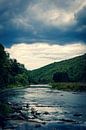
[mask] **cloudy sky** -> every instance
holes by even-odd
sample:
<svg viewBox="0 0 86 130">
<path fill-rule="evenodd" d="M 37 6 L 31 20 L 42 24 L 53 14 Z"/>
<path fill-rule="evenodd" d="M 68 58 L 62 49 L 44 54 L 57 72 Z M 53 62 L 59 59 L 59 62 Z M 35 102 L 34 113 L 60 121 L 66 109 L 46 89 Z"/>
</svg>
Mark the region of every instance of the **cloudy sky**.
<svg viewBox="0 0 86 130">
<path fill-rule="evenodd" d="M 24 0 L 0 0 L 0 42 L 5 46 L 6 52 L 7 50 L 10 54 L 12 58 L 16 58 L 19 62 L 25 64 L 26 69 L 35 69 L 53 62 L 71 58 L 85 53 L 86 51 L 86 0 Z"/>
</svg>

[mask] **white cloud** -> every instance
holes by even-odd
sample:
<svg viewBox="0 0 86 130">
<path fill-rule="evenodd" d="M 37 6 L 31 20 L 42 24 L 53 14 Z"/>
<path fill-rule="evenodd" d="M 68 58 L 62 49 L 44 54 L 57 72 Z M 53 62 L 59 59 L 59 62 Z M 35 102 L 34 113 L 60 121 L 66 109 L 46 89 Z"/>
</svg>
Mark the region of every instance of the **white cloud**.
<svg viewBox="0 0 86 130">
<path fill-rule="evenodd" d="M 86 6 L 86 0 L 82 1 L 84 0 L 52 0 L 54 1 L 50 0 L 43 0 L 39 1 L 39 0 L 35 2 L 30 2 L 28 5 L 27 2 L 25 3 L 27 4 L 25 10 L 24 10 L 17 14 L 18 13 L 14 13 L 13 16 L 10 21 L 11 21 L 13 25 L 18 28 L 23 27 L 21 28 L 35 30 L 36 26 L 36 22 L 40 24 L 40 26 L 47 25 L 45 26 L 50 26 L 54 27 L 53 26 L 57 27 L 61 29 L 66 28 L 66 27 L 76 23 L 76 21 L 75 14 L 81 9 L 85 6 Z M 8 13 L 10 16 L 9 12 Z M 16 3 L 15 1 L 14 3 Z"/>
<path fill-rule="evenodd" d="M 34 20 L 37 21 L 41 22 L 41 23 L 46 25 L 49 26 L 56 26 L 60 28 L 73 24 L 75 22 L 74 17 L 74 13 L 73 12 L 69 12 L 63 9 L 58 9 L 60 8 L 53 6 L 55 7 L 51 7 L 51 6 L 45 10 L 45 7 L 41 4 L 40 3 L 35 5 L 34 5 L 31 7 L 27 9 L 26 14 L 28 14 L 28 12 L 31 12 L 31 16 L 30 17 L 33 22 Z"/>
<path fill-rule="evenodd" d="M 68 44 L 66 45 L 50 45 L 47 43 L 38 43 L 30 44 L 23 43 L 19 44 L 15 44 L 10 47 L 12 48 L 6 48 L 6 51 L 10 53 L 11 58 L 13 58 L 17 59 L 17 61 L 23 64 L 24 64 L 27 69 L 35 69 L 41 67 L 50 63 L 60 61 L 62 60 L 71 58 L 82 54 L 86 52 L 86 45 L 78 43 L 73 44 L 69 45 Z"/>
<path fill-rule="evenodd" d="M 77 0 L 79 1 L 75 0 L 73 1 L 71 0 L 70 2 L 70 6 L 69 10 L 72 12 L 77 12 L 83 8 L 85 5 L 86 7 L 86 0 L 82 1 L 84 0 Z"/>
<path fill-rule="evenodd" d="M 76 21 L 75 14 L 81 9 L 85 6 L 86 6 L 86 0 L 82 1 L 84 0 L 78 0 L 80 1 L 74 0 L 75 1 L 71 0 L 73 1 L 69 0 L 68 1 L 64 0 L 52 0 L 54 1 L 49 0 L 45 1 L 46 0 L 43 0 L 39 1 L 37 4 L 37 1 L 34 5 L 33 3 L 29 6 L 28 7 L 25 12 L 26 16 L 26 18 L 30 19 L 32 22 L 35 21 L 40 22 L 42 26 L 42 24 L 44 24 L 48 26 L 54 26 L 60 28 L 66 27 L 76 23 Z"/>
</svg>

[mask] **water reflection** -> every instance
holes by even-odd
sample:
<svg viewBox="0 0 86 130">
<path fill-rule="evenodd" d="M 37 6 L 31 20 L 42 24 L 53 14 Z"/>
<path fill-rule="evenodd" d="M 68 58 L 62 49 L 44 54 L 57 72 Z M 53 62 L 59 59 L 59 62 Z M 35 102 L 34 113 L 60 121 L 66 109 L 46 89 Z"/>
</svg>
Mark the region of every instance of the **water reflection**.
<svg viewBox="0 0 86 130">
<path fill-rule="evenodd" d="M 38 113 L 42 113 L 38 117 L 44 120 L 49 120 L 54 121 L 65 118 L 66 119 L 72 119 L 77 121 L 78 122 L 86 122 L 86 101 L 85 103 L 86 97 L 86 93 L 82 92 L 82 93 L 67 92 L 55 90 L 52 90 L 44 86 L 44 87 L 46 88 L 42 88 L 43 87 L 43 85 L 42 84 L 40 89 L 39 87 L 38 89 L 37 86 L 33 86 L 33 88 L 28 88 L 20 90 L 15 90 L 11 91 L 11 93 L 8 98 L 9 101 L 11 102 L 15 102 L 23 104 L 24 103 L 28 103 L 30 106 L 30 110 L 33 106 L 37 111 Z M 73 116 L 77 113 L 81 113 L 81 116 Z"/>
</svg>

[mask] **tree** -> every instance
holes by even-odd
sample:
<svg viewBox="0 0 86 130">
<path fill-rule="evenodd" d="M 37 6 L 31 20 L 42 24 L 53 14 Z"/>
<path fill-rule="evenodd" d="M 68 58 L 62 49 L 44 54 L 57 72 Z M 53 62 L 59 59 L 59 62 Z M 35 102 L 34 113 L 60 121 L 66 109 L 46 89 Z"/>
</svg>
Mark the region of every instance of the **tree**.
<svg viewBox="0 0 86 130">
<path fill-rule="evenodd" d="M 24 65 L 23 65 L 19 63 L 18 63 L 16 59 L 11 59 L 10 60 L 9 55 L 6 51 L 5 53 L 4 47 L 1 43 L 0 46 L 0 88 L 7 87 L 9 85 L 13 85 L 11 84 L 16 85 L 18 85 L 18 83 L 22 85 L 26 84 L 25 85 L 29 83 L 29 79 L 28 72 L 24 67 Z"/>
<path fill-rule="evenodd" d="M 9 72 L 9 61 L 8 58 L 9 60 L 9 55 L 5 52 L 4 47 L 1 43 L 0 45 L 0 87 L 6 86 L 8 82 Z"/>
<path fill-rule="evenodd" d="M 53 81 L 56 82 L 68 82 L 69 80 L 68 74 L 65 72 L 57 72 L 53 74 Z"/>
</svg>

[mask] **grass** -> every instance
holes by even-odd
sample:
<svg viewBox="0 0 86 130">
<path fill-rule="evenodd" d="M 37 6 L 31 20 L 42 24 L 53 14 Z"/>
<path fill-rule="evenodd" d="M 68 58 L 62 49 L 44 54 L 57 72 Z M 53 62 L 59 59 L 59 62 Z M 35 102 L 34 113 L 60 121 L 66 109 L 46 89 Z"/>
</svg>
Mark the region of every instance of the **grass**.
<svg viewBox="0 0 86 130">
<path fill-rule="evenodd" d="M 67 91 L 86 91 L 86 83 L 72 82 L 60 82 L 56 83 L 51 83 L 52 88 L 55 89 Z"/>
<path fill-rule="evenodd" d="M 12 112 L 12 111 L 11 107 L 7 104 L 5 102 L 1 102 L 0 100 L 0 115 L 6 116 L 10 115 L 8 114 Z"/>
</svg>

